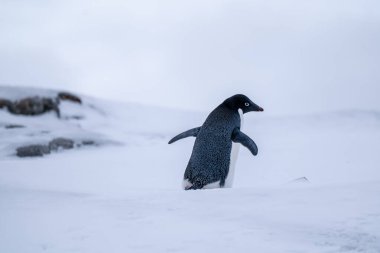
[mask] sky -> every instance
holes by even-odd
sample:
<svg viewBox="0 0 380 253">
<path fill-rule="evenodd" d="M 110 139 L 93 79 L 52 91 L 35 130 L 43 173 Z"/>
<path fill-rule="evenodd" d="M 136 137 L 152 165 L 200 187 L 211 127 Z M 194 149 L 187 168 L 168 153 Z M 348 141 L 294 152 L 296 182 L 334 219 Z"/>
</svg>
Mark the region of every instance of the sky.
<svg viewBox="0 0 380 253">
<path fill-rule="evenodd" d="M 380 110 L 380 2 L 375 0 L 268 0 L 264 1 L 233 0 L 156 1 L 150 0 L 129 1 L 123 0 L 69 0 L 63 1 L 33 0 L 0 0 L 0 84 L 44 87 L 69 90 L 103 98 L 169 107 L 206 111 L 210 110 L 226 98 L 237 93 L 243 93 L 265 109 L 266 114 L 277 115 L 302 114 L 354 109 L 365 110 Z"/>
</svg>

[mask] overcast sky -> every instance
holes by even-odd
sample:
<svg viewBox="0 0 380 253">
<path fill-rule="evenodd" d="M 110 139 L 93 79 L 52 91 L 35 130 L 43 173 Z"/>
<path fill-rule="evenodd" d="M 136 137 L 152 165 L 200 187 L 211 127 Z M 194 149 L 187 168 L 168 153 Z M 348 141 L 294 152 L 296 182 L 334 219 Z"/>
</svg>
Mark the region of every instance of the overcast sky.
<svg viewBox="0 0 380 253">
<path fill-rule="evenodd" d="M 226 1 L 219 0 L 165 1 L 139 0 L 134 1 L 118 0 L 90 1 L 68 0 L 62 1 L 34 0 L 0 0 L 0 84 L 39 86 L 71 90 L 105 98 L 190 109 L 209 110 L 227 97 L 236 93 L 244 93 L 260 105 L 270 114 L 288 114 L 350 109 L 380 109 L 380 0 L 280 0 L 246 1 L 242 0 Z"/>
</svg>

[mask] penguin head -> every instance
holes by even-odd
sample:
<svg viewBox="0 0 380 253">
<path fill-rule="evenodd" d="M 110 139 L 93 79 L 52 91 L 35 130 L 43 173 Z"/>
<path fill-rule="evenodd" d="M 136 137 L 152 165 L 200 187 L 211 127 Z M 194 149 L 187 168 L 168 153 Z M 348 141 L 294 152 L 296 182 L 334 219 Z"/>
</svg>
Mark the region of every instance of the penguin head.
<svg viewBox="0 0 380 253">
<path fill-rule="evenodd" d="M 225 100 L 223 103 L 224 104 L 228 107 L 234 110 L 238 110 L 240 109 L 245 113 L 252 111 L 264 111 L 264 109 L 254 103 L 246 96 L 241 94 L 237 94 Z"/>
</svg>

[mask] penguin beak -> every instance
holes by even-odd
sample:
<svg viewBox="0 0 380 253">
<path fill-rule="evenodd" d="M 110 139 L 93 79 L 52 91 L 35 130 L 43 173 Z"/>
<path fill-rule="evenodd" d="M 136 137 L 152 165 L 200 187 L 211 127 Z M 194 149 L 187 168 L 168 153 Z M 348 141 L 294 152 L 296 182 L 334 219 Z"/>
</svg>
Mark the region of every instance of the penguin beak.
<svg viewBox="0 0 380 253">
<path fill-rule="evenodd" d="M 251 102 L 249 106 L 244 108 L 243 109 L 243 113 L 245 113 L 254 111 L 261 112 L 265 110 L 261 107 L 257 105 L 252 102 Z"/>
<path fill-rule="evenodd" d="M 256 111 L 261 112 L 265 110 L 263 108 L 259 106 L 254 103 L 251 103 L 250 110 L 251 111 Z"/>
</svg>

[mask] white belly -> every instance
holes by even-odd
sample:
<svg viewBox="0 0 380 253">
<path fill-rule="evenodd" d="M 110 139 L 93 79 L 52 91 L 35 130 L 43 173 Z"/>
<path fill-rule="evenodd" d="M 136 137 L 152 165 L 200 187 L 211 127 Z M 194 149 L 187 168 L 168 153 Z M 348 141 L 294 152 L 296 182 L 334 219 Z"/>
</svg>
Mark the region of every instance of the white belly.
<svg viewBox="0 0 380 253">
<path fill-rule="evenodd" d="M 233 141 L 232 145 L 231 156 L 229 170 L 225 183 L 225 188 L 231 188 L 233 184 L 234 175 L 235 171 L 235 168 L 239 152 L 240 146 L 240 144 L 238 143 L 234 143 Z M 243 114 L 242 110 L 240 109 L 239 108 L 239 112 L 241 120 L 241 128 L 239 129 L 242 129 L 244 121 Z"/>
</svg>

